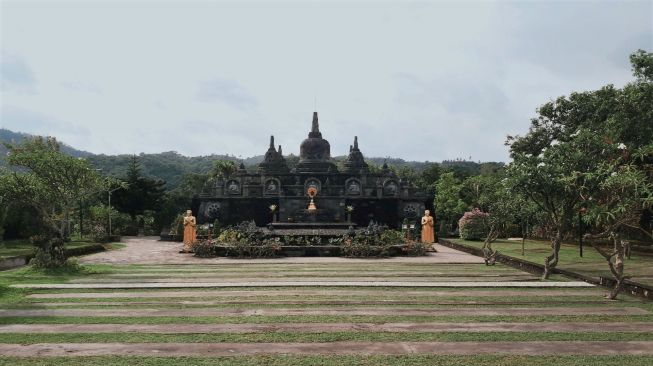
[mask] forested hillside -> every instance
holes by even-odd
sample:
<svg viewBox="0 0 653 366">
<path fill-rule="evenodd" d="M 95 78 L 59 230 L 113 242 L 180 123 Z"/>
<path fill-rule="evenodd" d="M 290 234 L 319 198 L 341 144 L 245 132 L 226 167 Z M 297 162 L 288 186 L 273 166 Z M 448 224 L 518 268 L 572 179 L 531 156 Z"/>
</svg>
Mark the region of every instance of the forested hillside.
<svg viewBox="0 0 653 366">
<path fill-rule="evenodd" d="M 187 174 L 205 174 L 212 170 L 214 161 L 219 160 L 233 161 L 238 163 L 243 162 L 248 169 L 255 169 L 257 164 L 262 161 L 263 155 L 258 155 L 242 159 L 229 155 L 213 155 L 188 157 L 172 151 L 153 154 L 139 154 L 138 159 L 144 176 L 162 180 L 166 182 L 166 190 L 176 189 Z M 93 154 L 89 152 L 78 150 L 63 143 L 61 149 L 66 154 L 77 157 L 85 157 L 103 176 L 125 177 L 132 155 L 128 154 L 115 155 Z M 490 170 L 502 167 L 503 163 L 479 163 L 461 160 L 445 161 L 439 164 L 453 171 L 461 178 L 479 174 L 485 170 Z M 370 165 L 381 167 L 386 161 L 389 166 L 397 169 L 410 168 L 419 172 L 434 164 L 430 162 L 407 161 L 397 158 L 390 158 L 372 157 L 366 159 Z M 33 135 L 15 132 L 5 129 L 0 129 L 0 166 L 7 166 L 6 159 L 7 148 L 3 143 L 18 143 Z M 287 158 L 288 163 L 291 168 L 297 163 L 298 157 L 290 154 Z M 347 156 L 338 156 L 333 159 L 339 161 L 344 161 Z"/>
</svg>

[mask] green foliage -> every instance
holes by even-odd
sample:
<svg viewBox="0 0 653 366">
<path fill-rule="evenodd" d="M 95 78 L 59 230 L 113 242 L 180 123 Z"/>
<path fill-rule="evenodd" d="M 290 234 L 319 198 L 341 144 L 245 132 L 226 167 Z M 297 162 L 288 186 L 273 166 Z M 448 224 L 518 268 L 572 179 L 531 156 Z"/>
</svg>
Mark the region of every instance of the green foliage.
<svg viewBox="0 0 653 366">
<path fill-rule="evenodd" d="M 360 258 L 373 257 L 387 257 L 389 254 L 389 245 L 384 245 L 379 243 L 375 243 L 363 236 L 356 236 L 353 238 L 345 240 L 341 247 L 341 255 L 345 257 L 356 257 Z"/>
<path fill-rule="evenodd" d="M 536 204 L 540 210 L 546 214 L 545 222 L 553 228 L 552 241 L 552 252 L 545 262 L 546 268 L 545 275 L 557 264 L 560 242 L 572 226 L 572 221 L 581 208 L 588 207 L 587 221 L 611 231 L 628 226 L 638 227 L 642 211 L 648 208 L 648 187 L 652 176 L 647 167 L 651 160 L 653 133 L 653 84 L 650 77 L 653 54 L 639 51 L 630 57 L 637 81 L 627 84 L 622 90 L 609 85 L 595 91 L 572 93 L 545 104 L 539 110 L 539 116 L 533 119 L 528 134 L 522 137 L 509 137 L 508 142 L 513 160 L 508 169 L 509 175 L 514 183 L 514 191 L 522 194 Z"/>
<path fill-rule="evenodd" d="M 462 185 L 460 180 L 455 177 L 453 172 L 448 172 L 441 175 L 435 187 L 436 192 L 434 201 L 435 215 L 439 221 L 449 224 L 453 223 L 462 215 L 466 208 L 465 203 L 462 201 L 461 196 Z"/>
<path fill-rule="evenodd" d="M 487 213 L 483 212 L 478 209 L 474 209 L 474 210 L 466 212 L 464 214 L 460 219 L 458 224 L 459 224 L 460 237 L 465 240 L 479 240 L 486 237 L 489 230 L 488 219 L 489 215 Z"/>
<path fill-rule="evenodd" d="M 73 210 L 80 201 L 87 199 L 98 193 L 101 189 L 102 184 L 95 170 L 91 168 L 87 161 L 81 158 L 74 158 L 60 152 L 60 144 L 53 138 L 25 139 L 21 145 L 7 145 L 9 152 L 8 163 L 19 170 L 9 173 L 0 174 L 0 195 L 3 201 L 10 202 L 12 206 L 18 204 L 30 207 L 34 212 L 45 237 L 63 239 L 69 236 L 68 227 Z M 49 254 L 53 259 L 53 263 L 57 262 L 55 250 L 58 245 L 42 245 L 43 250 L 54 250 Z M 47 262 L 47 257 L 42 259 Z"/>
<path fill-rule="evenodd" d="M 247 221 L 239 224 L 234 227 L 223 230 L 218 237 L 218 242 L 226 247 L 227 256 L 242 258 L 269 258 L 276 257 L 281 249 L 282 243 L 280 238 L 266 238 L 261 229 L 257 227 L 253 221 Z"/>
<path fill-rule="evenodd" d="M 60 267 L 66 264 L 66 259 L 63 240 L 57 238 L 53 239 L 46 236 L 35 236 L 30 238 L 35 248 L 35 256 L 30 260 L 29 265 L 35 268 L 53 268 Z"/>
<path fill-rule="evenodd" d="M 213 164 L 212 176 L 220 176 L 227 177 L 233 174 L 237 169 L 234 161 L 226 160 L 215 160 Z"/>
<path fill-rule="evenodd" d="M 192 249 L 194 253 L 194 256 L 202 258 L 208 258 L 216 256 L 215 247 L 215 243 L 211 240 L 200 240 L 194 244 Z"/>
<path fill-rule="evenodd" d="M 126 176 L 123 180 L 127 186 L 124 189 L 120 189 L 114 192 L 112 204 L 120 211 L 127 213 L 132 217 L 132 220 L 136 225 L 137 215 L 144 215 L 145 211 L 150 210 L 157 210 L 161 208 L 162 199 L 165 191 L 165 182 L 161 180 L 156 180 L 142 176 L 140 163 L 137 157 L 133 156 L 130 162 Z"/>
<path fill-rule="evenodd" d="M 403 253 L 409 256 L 425 256 L 430 245 L 426 244 L 427 243 L 415 242 L 411 242 L 404 244 L 401 249 Z"/>
<path fill-rule="evenodd" d="M 640 80 L 649 82 L 653 82 L 653 53 L 647 52 L 641 49 L 636 52 L 630 55 L 630 60 L 632 67 L 634 76 L 636 76 Z"/>
<path fill-rule="evenodd" d="M 107 242 L 109 241 L 109 237 L 108 232 L 105 226 L 101 224 L 95 223 L 91 228 L 91 238 L 94 242 L 103 243 Z"/>
</svg>

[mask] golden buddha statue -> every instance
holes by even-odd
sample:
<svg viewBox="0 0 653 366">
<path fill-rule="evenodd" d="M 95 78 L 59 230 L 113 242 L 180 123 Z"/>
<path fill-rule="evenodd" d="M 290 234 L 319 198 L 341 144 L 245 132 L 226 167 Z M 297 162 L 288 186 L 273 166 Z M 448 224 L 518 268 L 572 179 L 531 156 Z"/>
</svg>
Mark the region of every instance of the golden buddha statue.
<svg viewBox="0 0 653 366">
<path fill-rule="evenodd" d="M 193 244 L 196 242 L 196 218 L 192 214 L 192 210 L 187 210 L 183 222 L 184 228 L 183 241 L 184 245 L 183 250 L 185 252 L 191 252 Z"/>
<path fill-rule="evenodd" d="M 421 234 L 421 242 L 426 243 L 432 243 L 435 241 L 434 232 L 434 225 L 435 221 L 433 216 L 431 216 L 429 210 L 425 210 L 425 213 L 421 220 L 422 229 Z"/>
</svg>

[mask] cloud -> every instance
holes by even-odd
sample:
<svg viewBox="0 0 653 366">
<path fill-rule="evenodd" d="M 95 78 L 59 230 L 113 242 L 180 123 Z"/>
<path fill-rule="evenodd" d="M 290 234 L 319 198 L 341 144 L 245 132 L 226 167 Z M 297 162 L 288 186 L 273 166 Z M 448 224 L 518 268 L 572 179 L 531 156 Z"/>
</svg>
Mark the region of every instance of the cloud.
<svg viewBox="0 0 653 366">
<path fill-rule="evenodd" d="M 3 50 L 1 54 L 0 64 L 1 84 L 2 91 L 12 91 L 22 93 L 34 93 L 36 90 L 36 80 L 30 67 L 26 61 L 21 57 Z"/>
<path fill-rule="evenodd" d="M 221 102 L 229 106 L 239 110 L 248 110 L 257 107 L 258 103 L 257 99 L 250 94 L 246 89 L 237 82 L 232 80 L 217 78 L 200 82 L 197 97 L 198 100 L 204 102 Z"/>
<path fill-rule="evenodd" d="M 94 83 L 84 82 L 65 81 L 60 84 L 64 88 L 71 91 L 78 92 L 98 94 L 98 95 L 103 93 L 100 87 Z"/>
<path fill-rule="evenodd" d="M 57 137 L 74 135 L 85 136 L 90 136 L 91 134 L 87 128 L 54 118 L 41 113 L 13 106 L 2 105 L 0 113 L 0 119 L 3 127 L 18 132 L 23 132 L 42 135 L 45 134 Z"/>
</svg>

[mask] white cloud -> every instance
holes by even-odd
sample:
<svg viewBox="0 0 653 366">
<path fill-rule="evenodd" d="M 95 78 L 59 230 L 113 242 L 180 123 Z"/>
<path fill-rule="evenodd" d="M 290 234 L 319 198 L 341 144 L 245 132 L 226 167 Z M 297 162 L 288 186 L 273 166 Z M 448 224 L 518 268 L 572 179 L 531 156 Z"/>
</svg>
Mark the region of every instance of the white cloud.
<svg viewBox="0 0 653 366">
<path fill-rule="evenodd" d="M 637 48 L 652 48 L 651 2 L 568 3 L 460 2 L 411 3 L 341 2 L 109 2 L 93 1 L 62 4 L 2 2 L 1 36 L 3 51 L 2 108 L 41 118 L 38 122 L 33 118 L 2 119 L 1 126 L 33 133 L 57 133 L 61 139 L 78 148 L 99 153 L 132 153 L 176 150 L 184 154 L 228 153 L 245 156 L 262 154 L 272 133 L 287 153 L 298 153 L 300 143 L 308 132 L 315 97 L 324 135 L 332 144 L 332 155 L 346 154 L 355 134 L 359 136 L 362 152 L 369 156 L 390 156 L 429 161 L 471 156 L 475 160 L 508 160 L 504 139 L 507 134 L 525 133 L 537 107 L 552 98 L 574 91 L 596 88 L 609 83 L 621 85 L 631 79 L 627 56 Z"/>
</svg>

